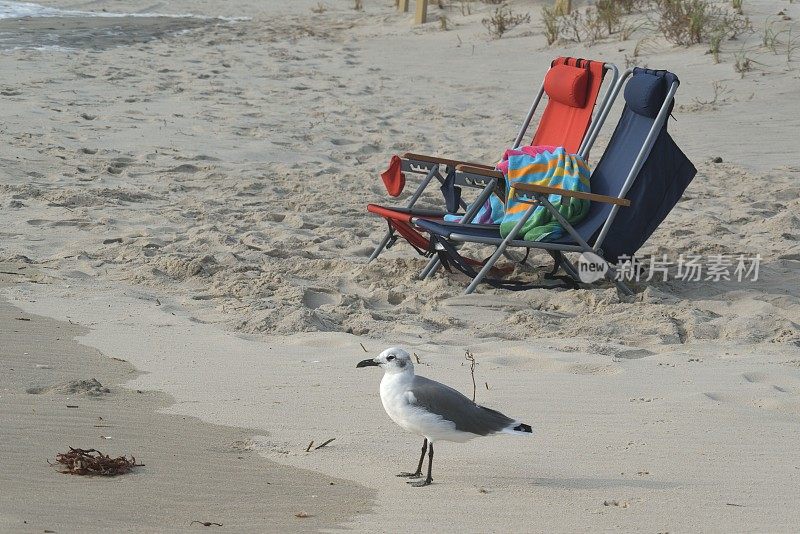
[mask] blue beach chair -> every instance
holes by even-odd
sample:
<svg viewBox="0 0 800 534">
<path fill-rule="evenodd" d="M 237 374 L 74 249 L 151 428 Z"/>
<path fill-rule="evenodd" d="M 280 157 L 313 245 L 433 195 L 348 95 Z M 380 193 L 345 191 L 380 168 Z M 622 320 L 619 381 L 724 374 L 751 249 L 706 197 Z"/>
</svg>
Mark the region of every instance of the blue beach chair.
<svg viewBox="0 0 800 534">
<path fill-rule="evenodd" d="M 626 104 L 621 117 L 602 157 L 591 175 L 591 193 L 567 191 L 531 184 L 519 184 L 511 188 L 509 197 L 516 196 L 531 205 L 506 237 L 501 237 L 498 225 L 456 224 L 417 219 L 412 222 L 431 235 L 430 247 L 440 255 L 431 261 L 421 274 L 423 278 L 431 275 L 440 260 L 455 267 L 473 278 L 465 293 L 472 293 L 508 247 L 536 248 L 548 251 L 560 267 L 575 281 L 579 280 L 577 269 L 563 254 L 569 252 L 592 252 L 607 263 L 606 277 L 612 279 L 622 293 L 632 294 L 631 290 L 615 276 L 615 266 L 621 257 L 633 255 L 649 237 L 678 201 L 696 173 L 696 169 L 675 143 L 667 131 L 667 122 L 679 84 L 678 77 L 668 71 L 634 68 L 624 73 L 618 84 L 625 84 L 624 95 Z M 518 239 L 517 235 L 525 223 L 539 206 L 545 207 L 560 222 L 566 233 L 562 238 L 551 242 L 535 242 Z M 470 242 L 494 245 L 496 249 L 478 273 L 463 261 L 454 244 L 460 242 Z M 557 202 L 560 195 L 591 200 L 591 205 L 587 217 L 573 226 L 565 220 L 551 202 Z M 459 167 L 470 175 L 495 176 L 498 172 Z M 513 283 L 486 280 L 494 285 L 514 289 Z"/>
</svg>

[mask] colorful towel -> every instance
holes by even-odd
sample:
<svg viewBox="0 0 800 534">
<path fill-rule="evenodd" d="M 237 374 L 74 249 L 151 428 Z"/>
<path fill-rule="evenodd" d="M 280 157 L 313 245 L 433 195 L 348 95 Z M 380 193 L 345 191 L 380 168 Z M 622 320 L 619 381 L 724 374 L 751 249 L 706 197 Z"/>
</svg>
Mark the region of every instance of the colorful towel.
<svg viewBox="0 0 800 534">
<path fill-rule="evenodd" d="M 535 157 L 544 152 L 554 153 L 559 147 L 547 145 L 530 145 L 517 148 L 518 149 L 507 149 L 503 155 L 501 161 L 497 164 L 496 169 L 502 171 L 507 177 L 508 173 L 509 164 L 508 160 L 510 156 L 522 156 L 527 155 Z"/>
<path fill-rule="evenodd" d="M 526 146 L 505 151 L 501 162 L 495 167 L 506 175 L 506 197 L 509 195 L 509 182 L 532 183 L 571 190 L 589 192 L 589 181 L 590 171 L 587 164 L 578 156 L 567 154 L 564 148 L 549 146 Z M 510 206 L 506 206 L 498 196 L 493 194 L 484 204 L 471 221 L 475 224 L 494 224 L 501 225 L 501 235 L 506 236 L 529 206 L 513 199 Z M 544 207 L 539 206 L 520 232 L 520 238 L 535 241 L 555 240 L 561 237 L 564 232 L 560 225 Z M 567 198 L 562 205 L 561 195 L 550 195 L 549 200 L 571 224 L 575 224 L 585 217 L 589 208 L 589 201 Z M 461 216 L 446 215 L 444 220 L 456 222 L 461 221 Z"/>
<path fill-rule="evenodd" d="M 493 194 L 486 200 L 484 204 L 474 217 L 472 221 L 473 224 L 493 224 L 500 225 L 505 214 L 505 206 L 502 200 L 497 195 Z M 508 171 L 508 160 L 509 156 L 524 155 L 536 156 L 541 153 L 546 151 L 553 152 L 558 147 L 546 145 L 539 146 L 524 146 L 517 149 L 507 149 L 503 155 L 501 161 L 496 165 L 496 169 L 502 171 L 507 177 Z M 463 217 L 459 215 L 446 214 L 444 218 L 445 221 L 452 222 L 460 222 Z"/>
<path fill-rule="evenodd" d="M 492 194 L 484 203 L 473 218 L 471 223 L 478 224 L 492 224 L 499 225 L 502 221 L 504 213 L 504 206 L 503 202 L 496 194 Z M 443 219 L 448 222 L 460 222 L 464 217 L 460 215 L 446 214 Z"/>
<path fill-rule="evenodd" d="M 562 146 L 551 150 L 543 150 L 533 155 L 525 151 L 513 151 L 507 158 L 506 184 L 508 193 L 511 184 L 528 183 L 574 191 L 590 192 L 589 182 L 591 172 L 585 161 L 576 155 L 568 154 Z M 538 206 L 519 232 L 518 237 L 530 241 L 550 241 L 558 239 L 564 234 L 564 230 L 558 222 L 544 206 Z M 567 221 L 573 225 L 581 220 L 588 214 L 590 201 L 556 195 L 549 195 L 548 199 Z M 506 237 L 531 205 L 511 198 L 505 205 L 505 212 L 500 225 L 501 236 Z"/>
</svg>

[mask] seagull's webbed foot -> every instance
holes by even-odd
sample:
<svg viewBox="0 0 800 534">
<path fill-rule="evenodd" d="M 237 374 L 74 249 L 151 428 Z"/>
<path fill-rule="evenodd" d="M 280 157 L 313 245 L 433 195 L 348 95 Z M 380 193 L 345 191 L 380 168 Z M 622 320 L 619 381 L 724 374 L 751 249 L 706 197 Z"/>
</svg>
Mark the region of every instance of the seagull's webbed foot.
<svg viewBox="0 0 800 534">
<path fill-rule="evenodd" d="M 428 441 L 425 437 L 423 444 L 421 454 L 416 472 L 402 472 L 395 476 L 398 477 L 413 478 L 418 478 L 422 477 L 422 468 L 425 455 L 428 449 Z"/>
<path fill-rule="evenodd" d="M 406 483 L 410 485 L 413 487 L 424 487 L 430 485 L 432 482 L 432 478 L 425 478 L 425 479 L 414 481 L 409 481 Z"/>
</svg>

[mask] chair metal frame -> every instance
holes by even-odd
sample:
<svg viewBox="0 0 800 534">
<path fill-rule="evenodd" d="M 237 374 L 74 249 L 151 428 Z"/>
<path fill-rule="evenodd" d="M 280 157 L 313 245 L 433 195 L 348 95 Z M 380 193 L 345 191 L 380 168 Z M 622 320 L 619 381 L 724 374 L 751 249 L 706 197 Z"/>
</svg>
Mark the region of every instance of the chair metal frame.
<svg viewBox="0 0 800 534">
<path fill-rule="evenodd" d="M 528 197 L 522 201 L 531 205 L 505 238 L 485 238 L 475 237 L 468 234 L 461 234 L 455 229 L 447 236 L 448 240 L 458 242 L 469 242 L 496 245 L 495 251 L 465 290 L 465 294 L 471 294 L 485 277 L 496 262 L 508 247 L 536 248 L 548 251 L 570 276 L 579 281 L 577 268 L 564 256 L 564 252 L 590 252 L 600 257 L 606 263 L 607 269 L 604 276 L 614 282 L 621 292 L 630 296 L 634 292 L 617 277 L 615 267 L 608 262 L 603 255 L 602 245 L 621 206 L 630 205 L 625 197 L 635 181 L 668 117 L 680 82 L 676 80 L 670 86 L 657 115 L 617 196 L 593 199 L 593 200 L 614 203 L 593 245 L 589 245 L 574 228 L 548 200 L 549 192 L 542 192 L 544 188 L 531 184 L 520 184 L 511 188 L 510 197 L 522 192 Z M 540 204 L 544 206 L 559 222 L 576 243 L 572 245 L 556 243 L 536 242 L 517 239 L 518 233 Z M 615 89 L 615 95 L 619 93 L 625 82 L 633 73 L 632 67 L 626 71 L 619 80 Z M 574 192 L 558 190 L 560 195 L 567 196 Z M 614 199 L 625 202 L 613 202 Z M 588 194 L 594 197 L 603 196 Z"/>
<path fill-rule="evenodd" d="M 446 176 L 454 172 L 456 185 L 483 189 L 469 208 L 462 199 L 459 204 L 466 211 L 461 220 L 465 223 L 472 219 L 494 191 L 504 189 L 504 183 L 501 178 L 459 171 L 456 166 L 465 164 L 471 167 L 482 167 L 489 170 L 494 168 L 487 165 L 473 165 L 466 162 L 433 157 L 422 159 L 418 155 L 406 153 L 402 159 L 401 171 L 426 175 L 410 198 L 403 210 L 411 210 L 435 177 L 442 184 L 446 178 L 439 171 L 444 168 Z M 611 71 L 612 77 L 599 106 L 597 106 L 587 131 L 578 151 L 578 155 L 585 158 L 593 145 L 618 93 L 615 89 L 619 84 L 619 68 L 613 63 L 603 63 L 604 76 Z M 515 149 L 521 145 L 534 116 L 543 98 L 545 82 L 544 78 L 513 143 Z M 387 248 L 395 237 L 390 228 L 370 256 L 367 263 L 371 262 Z M 435 255 L 420 275 L 421 279 L 436 271 L 438 267 L 438 259 Z"/>
</svg>

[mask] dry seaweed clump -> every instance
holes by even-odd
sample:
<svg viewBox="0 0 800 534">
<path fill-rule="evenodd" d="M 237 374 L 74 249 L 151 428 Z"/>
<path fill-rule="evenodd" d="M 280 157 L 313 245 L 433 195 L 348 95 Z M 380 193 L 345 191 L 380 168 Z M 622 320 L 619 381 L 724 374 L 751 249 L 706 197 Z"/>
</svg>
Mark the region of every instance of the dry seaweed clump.
<svg viewBox="0 0 800 534">
<path fill-rule="evenodd" d="M 56 459 L 57 465 L 62 473 L 67 474 L 87 476 L 116 476 L 128 473 L 135 467 L 141 466 L 145 464 L 137 464 L 134 456 L 129 459 L 124 456 L 113 458 L 94 449 L 83 450 L 70 447 L 69 452 L 57 454 Z"/>
</svg>

